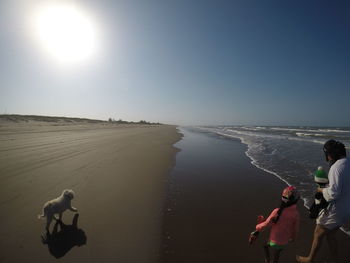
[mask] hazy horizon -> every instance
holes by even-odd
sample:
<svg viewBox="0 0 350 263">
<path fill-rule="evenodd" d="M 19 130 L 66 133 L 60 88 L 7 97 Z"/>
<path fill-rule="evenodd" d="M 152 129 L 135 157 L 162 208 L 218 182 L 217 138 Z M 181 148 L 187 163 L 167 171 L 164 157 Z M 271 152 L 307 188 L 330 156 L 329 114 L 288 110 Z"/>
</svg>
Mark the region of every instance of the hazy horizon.
<svg viewBox="0 0 350 263">
<path fill-rule="evenodd" d="M 5 0 L 0 3 L 0 75 L 1 81 L 0 114 L 13 114 L 75 117 L 106 120 L 110 118 L 132 121 L 145 121 L 181 125 L 263 125 L 349 127 L 350 65 L 350 2 L 308 1 L 261 1 L 257 0 L 215 1 L 151 1 L 46 0 Z"/>
</svg>

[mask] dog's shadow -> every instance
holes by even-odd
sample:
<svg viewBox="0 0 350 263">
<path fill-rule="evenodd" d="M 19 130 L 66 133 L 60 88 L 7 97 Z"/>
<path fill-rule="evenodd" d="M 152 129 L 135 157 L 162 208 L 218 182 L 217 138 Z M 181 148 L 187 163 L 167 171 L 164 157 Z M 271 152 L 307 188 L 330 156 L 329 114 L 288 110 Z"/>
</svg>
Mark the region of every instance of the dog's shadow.
<svg viewBox="0 0 350 263">
<path fill-rule="evenodd" d="M 86 244 L 87 238 L 85 232 L 77 227 L 79 214 L 75 214 L 74 219 L 73 217 L 72 225 L 65 225 L 61 220 L 56 220 L 52 233 L 47 232 L 46 235 L 42 235 L 42 243 L 47 244 L 50 254 L 56 258 L 61 258 L 70 250 L 75 246 L 81 246 Z M 60 231 L 58 231 L 58 227 L 60 227 Z"/>
</svg>

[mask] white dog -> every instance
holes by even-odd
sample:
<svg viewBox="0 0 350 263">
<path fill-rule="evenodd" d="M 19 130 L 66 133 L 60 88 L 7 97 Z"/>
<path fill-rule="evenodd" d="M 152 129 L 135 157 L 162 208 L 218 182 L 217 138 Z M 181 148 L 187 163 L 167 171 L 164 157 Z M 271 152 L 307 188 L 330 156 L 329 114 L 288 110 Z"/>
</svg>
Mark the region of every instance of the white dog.
<svg viewBox="0 0 350 263">
<path fill-rule="evenodd" d="M 49 228 L 52 220 L 55 214 L 59 214 L 59 220 L 63 219 L 62 218 L 62 213 L 66 210 L 68 209 L 74 212 L 77 212 L 77 209 L 71 206 L 71 201 L 74 197 L 74 192 L 71 190 L 64 190 L 61 195 L 57 198 L 47 202 L 45 204 L 43 207 L 42 215 L 38 215 L 39 219 L 46 216 L 46 230 L 49 231 Z M 56 216 L 55 219 L 57 220 Z"/>
</svg>

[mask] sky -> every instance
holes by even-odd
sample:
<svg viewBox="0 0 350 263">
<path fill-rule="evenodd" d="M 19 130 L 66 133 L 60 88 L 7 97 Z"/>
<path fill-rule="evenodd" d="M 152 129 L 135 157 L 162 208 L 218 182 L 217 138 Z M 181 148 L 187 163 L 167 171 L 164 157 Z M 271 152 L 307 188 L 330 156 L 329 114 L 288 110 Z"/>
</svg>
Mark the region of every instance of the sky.
<svg viewBox="0 0 350 263">
<path fill-rule="evenodd" d="M 350 126 L 350 1 L 308 0 L 230 0 L 134 0 L 116 1 L 98 0 L 53 1 L 47 0 L 1 0 L 0 8 L 0 114 L 25 114 L 80 117 L 106 120 L 110 118 L 134 121 L 143 120 L 182 125 L 298 125 L 321 126 Z M 77 64 L 64 64 L 48 54 L 40 44 L 31 24 L 36 9 L 50 2 L 73 3 L 76 8 L 84 13 L 94 27 L 94 53 L 87 59 Z M 87 40 L 81 46 L 82 50 L 91 43 Z M 61 16 L 61 22 L 70 21 Z M 48 30 L 55 35 L 55 29 Z"/>
</svg>

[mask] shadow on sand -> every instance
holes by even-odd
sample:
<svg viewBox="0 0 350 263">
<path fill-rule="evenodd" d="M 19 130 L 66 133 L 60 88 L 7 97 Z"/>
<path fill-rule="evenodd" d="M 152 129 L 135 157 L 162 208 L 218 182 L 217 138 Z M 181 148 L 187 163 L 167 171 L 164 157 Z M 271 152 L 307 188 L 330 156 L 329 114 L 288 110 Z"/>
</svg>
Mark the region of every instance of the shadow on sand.
<svg viewBox="0 0 350 263">
<path fill-rule="evenodd" d="M 74 219 L 73 217 L 72 225 L 66 225 L 61 221 L 57 220 L 54 226 L 52 233 L 47 232 L 45 236 L 42 236 L 42 243 L 47 244 L 50 254 L 56 258 L 60 258 L 64 256 L 67 252 L 75 246 L 81 246 L 86 244 L 87 238 L 85 232 L 77 227 L 79 214 L 75 214 Z M 60 226 L 60 231 L 58 231 L 58 226 Z"/>
</svg>

